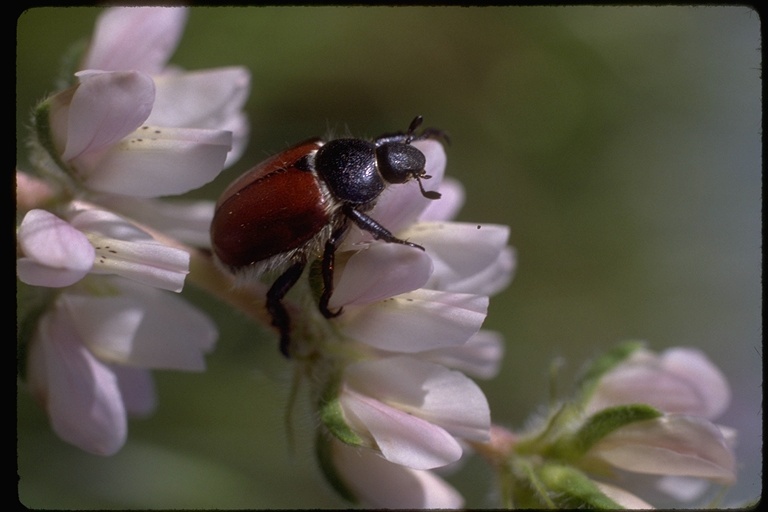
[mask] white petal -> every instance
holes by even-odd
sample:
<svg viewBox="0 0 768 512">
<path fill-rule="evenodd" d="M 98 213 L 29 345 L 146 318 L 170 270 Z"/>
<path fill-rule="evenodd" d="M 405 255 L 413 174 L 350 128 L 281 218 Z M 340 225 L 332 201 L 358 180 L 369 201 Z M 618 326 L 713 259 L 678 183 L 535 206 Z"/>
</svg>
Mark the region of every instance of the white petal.
<svg viewBox="0 0 768 512">
<path fill-rule="evenodd" d="M 665 353 L 660 356 L 645 349 L 641 349 L 632 354 L 627 360 L 602 377 L 592 396 L 588 405 L 588 412 L 593 412 L 606 407 L 628 403 L 646 403 L 666 412 L 696 415 L 708 418 L 714 418 L 722 412 L 730 400 L 730 393 L 727 382 L 718 369 L 700 351 L 689 349 L 676 349 Z"/>
<path fill-rule="evenodd" d="M 602 482 L 594 481 L 595 485 L 609 498 L 623 507 L 630 510 L 649 509 L 653 509 L 654 507 L 648 503 L 631 493 L 625 490 Z"/>
<path fill-rule="evenodd" d="M 112 365 L 111 368 L 117 379 L 125 408 L 129 414 L 144 417 L 154 412 L 156 405 L 156 396 L 154 382 L 151 372 L 141 368 L 135 368 L 118 365 Z"/>
<path fill-rule="evenodd" d="M 338 472 L 346 484 L 365 505 L 377 509 L 454 509 L 463 507 L 464 500 L 456 490 L 430 471 L 415 470 L 389 462 L 369 450 L 353 448 L 334 440 L 333 456 Z"/>
<path fill-rule="evenodd" d="M 341 404 L 345 415 L 352 424 L 368 431 L 373 438 L 384 457 L 391 462 L 416 469 L 430 469 L 447 465 L 458 460 L 462 454 L 462 449 L 459 443 L 442 428 L 422 419 L 350 390 L 345 390 L 341 396 Z"/>
<path fill-rule="evenodd" d="M 438 190 L 442 197 L 438 200 L 430 201 L 425 209 L 419 217 L 419 221 L 429 222 L 430 221 L 448 221 L 453 219 L 463 205 L 465 200 L 465 193 L 463 185 L 456 179 L 449 177 L 445 177 L 440 185 Z"/>
<path fill-rule="evenodd" d="M 96 247 L 96 259 L 92 272 L 96 274 L 116 274 L 146 285 L 177 292 L 182 290 L 185 278 L 188 273 L 190 256 L 186 251 L 164 245 L 155 241 L 147 234 L 113 213 L 99 210 L 86 210 L 76 214 L 72 219 L 72 224 L 90 235 L 91 241 Z"/>
<path fill-rule="evenodd" d="M 227 153 L 231 147 L 232 136 L 231 132 L 199 129 L 163 128 L 144 126 L 132 133 L 101 156 L 97 168 L 88 169 L 86 180 L 87 185 L 94 190 L 115 194 L 142 197 L 155 197 L 180 194 L 198 188 L 214 179 L 222 171 Z"/>
<path fill-rule="evenodd" d="M 488 287 L 487 282 L 507 284 L 510 280 L 511 268 L 511 256 L 507 247 L 509 227 L 499 225 L 483 225 L 463 223 L 418 222 L 405 231 L 401 235 L 424 246 L 435 263 L 435 270 L 427 287 L 434 289 L 471 293 L 481 293 L 479 289 Z"/>
<path fill-rule="evenodd" d="M 674 498 L 675 500 L 683 502 L 690 502 L 701 497 L 710 485 L 709 482 L 703 479 L 687 477 L 673 476 L 665 476 L 658 479 L 655 486 L 658 490 Z"/>
<path fill-rule="evenodd" d="M 86 451 L 100 455 L 112 455 L 124 445 L 127 433 L 127 421 L 120 391 L 115 377 L 110 368 L 97 360 L 80 341 L 64 311 L 57 310 L 42 317 L 38 328 L 39 335 L 32 341 L 30 358 L 29 377 L 38 397 L 43 401 L 55 432 L 63 439 Z"/>
<path fill-rule="evenodd" d="M 490 413 L 487 401 L 481 390 L 474 382 L 458 371 L 450 370 L 440 365 L 404 356 L 359 362 L 349 366 L 345 372 L 345 379 L 349 388 L 396 408 L 442 427 L 452 435 L 474 440 L 489 440 Z"/>
<path fill-rule="evenodd" d="M 182 299 L 170 293 L 117 278 L 104 278 L 118 293 L 113 296 L 101 296 L 67 293 L 62 296 L 83 341 L 93 352 L 106 361 L 147 368 L 161 368 L 198 371 L 205 369 L 204 354 L 211 350 L 217 335 L 216 327 L 209 318 Z"/>
<path fill-rule="evenodd" d="M 493 262 L 485 269 L 464 279 L 451 282 L 448 287 L 448 291 L 452 291 L 478 294 L 492 296 L 506 289 L 513 277 L 516 265 L 516 251 L 510 247 L 505 247 L 499 254 L 497 259 Z M 430 287 L 428 283 L 425 287 Z"/>
<path fill-rule="evenodd" d="M 420 288 L 427 282 L 432 271 L 432 259 L 423 251 L 399 244 L 375 243 L 355 253 L 344 266 L 334 290 L 330 303 L 331 308 L 335 308 L 349 304 L 363 304 L 388 298 Z"/>
<path fill-rule="evenodd" d="M 207 200 L 162 200 L 150 198 L 136 198 L 124 196 L 110 196 L 103 200 L 111 209 L 180 241 L 196 247 L 210 247 L 210 225 L 214 212 L 215 202 Z"/>
<path fill-rule="evenodd" d="M 67 222 L 44 210 L 35 210 L 28 211 L 19 227 L 18 241 L 22 251 L 26 256 L 17 262 L 17 273 L 23 282 L 36 286 L 59 287 L 68 286 L 80 280 L 90 271 L 94 261 L 95 250 L 85 235 Z"/>
<path fill-rule="evenodd" d="M 666 370 L 688 381 L 690 385 L 696 387 L 702 400 L 697 410 L 667 410 L 671 412 L 677 412 L 687 414 L 697 414 L 709 419 L 717 418 L 726 410 L 730 402 L 730 388 L 724 375 L 700 350 L 688 348 L 677 347 L 666 350 L 661 355 L 663 365 Z"/>
<path fill-rule="evenodd" d="M 487 314 L 488 297 L 468 294 L 462 294 L 420 289 L 387 300 L 363 306 L 349 306 L 338 320 L 340 329 L 348 336 L 379 349 L 391 351 L 416 352 L 454 345 L 461 345 L 478 332 Z"/>
<path fill-rule="evenodd" d="M 707 420 L 692 416 L 670 415 L 651 420 L 633 423 L 618 429 L 602 439 L 590 449 L 591 453 L 622 469 L 640 473 L 679 476 L 688 476 L 712 479 L 725 483 L 732 483 L 735 478 L 735 462 L 733 452 L 727 445 L 719 429 Z"/>
<path fill-rule="evenodd" d="M 160 72 L 174 51 L 181 37 L 188 15 L 187 8 L 146 7 L 119 7 L 105 10 L 98 18 L 93 39 L 82 67 L 87 68 L 115 71 L 120 70 L 138 70 L 153 74 Z"/>
<path fill-rule="evenodd" d="M 94 153 L 116 143 L 132 132 L 144 122 L 150 114 L 155 96 L 154 82 L 148 75 L 137 72 L 101 72 L 89 71 L 79 73 L 80 83 L 76 90 L 69 108 L 67 123 L 67 137 L 66 148 L 61 157 L 66 161 L 73 160 L 86 153 Z"/>
<path fill-rule="evenodd" d="M 227 67 L 175 74 L 167 74 L 155 77 L 156 95 L 154 106 L 147 123 L 156 126 L 220 129 L 228 129 L 233 123 L 233 118 L 239 118 L 241 110 L 247 99 L 250 89 L 250 72 L 244 67 Z"/>
<path fill-rule="evenodd" d="M 451 368 L 459 370 L 469 375 L 480 378 L 487 379 L 495 377 L 499 370 L 504 350 L 503 339 L 500 334 L 489 331 L 481 330 L 466 342 L 466 344 L 440 348 L 414 354 L 418 358 L 436 363 Z"/>
<path fill-rule="evenodd" d="M 232 148 L 227 155 L 224 165 L 225 170 L 239 160 L 245 151 L 250 137 L 250 123 L 248 117 L 243 113 L 231 117 L 220 129 L 232 132 Z"/>
</svg>

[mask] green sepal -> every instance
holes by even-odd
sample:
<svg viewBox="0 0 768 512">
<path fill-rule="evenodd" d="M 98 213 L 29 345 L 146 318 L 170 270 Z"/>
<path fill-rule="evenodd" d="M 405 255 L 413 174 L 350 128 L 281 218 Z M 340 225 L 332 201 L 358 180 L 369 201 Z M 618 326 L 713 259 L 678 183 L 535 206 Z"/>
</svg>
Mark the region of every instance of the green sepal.
<svg viewBox="0 0 768 512">
<path fill-rule="evenodd" d="M 591 362 L 582 372 L 581 376 L 577 382 L 578 396 L 577 400 L 585 404 L 589 399 L 603 376 L 630 357 L 636 351 L 645 347 L 645 343 L 640 341 L 630 341 L 618 345 Z"/>
<path fill-rule="evenodd" d="M 574 461 L 580 458 L 599 441 L 616 430 L 632 423 L 654 419 L 664 416 L 662 412 L 646 404 L 629 404 L 604 409 L 589 417 L 575 433 L 561 438 L 547 451 L 547 455 L 561 460 Z"/>
<path fill-rule="evenodd" d="M 355 446 L 361 446 L 363 441 L 348 424 L 344 416 L 339 397 L 340 397 L 341 380 L 339 376 L 331 379 L 321 395 L 318 406 L 320 418 L 322 422 L 331 434 L 344 443 Z"/>
<path fill-rule="evenodd" d="M 605 495 L 590 478 L 576 468 L 559 464 L 548 463 L 538 468 L 537 475 L 542 486 L 547 489 L 550 502 L 555 508 L 564 509 L 593 509 L 608 510 L 623 509 L 620 505 Z"/>
<path fill-rule="evenodd" d="M 315 442 L 315 451 L 319 466 L 326 480 L 337 493 L 343 498 L 350 502 L 355 503 L 359 500 L 357 497 L 345 484 L 338 472 L 332 458 L 332 438 L 321 428 L 318 430 Z"/>
<path fill-rule="evenodd" d="M 51 110 L 53 101 L 68 101 L 63 95 L 74 94 L 74 88 L 60 92 L 38 103 L 32 114 L 32 118 L 34 134 L 31 141 L 32 152 L 39 156 L 35 159 L 40 162 L 36 167 L 41 174 L 50 179 L 67 187 L 71 187 L 77 184 L 78 180 L 68 165 L 62 159 L 54 140 L 51 124 Z"/>
</svg>

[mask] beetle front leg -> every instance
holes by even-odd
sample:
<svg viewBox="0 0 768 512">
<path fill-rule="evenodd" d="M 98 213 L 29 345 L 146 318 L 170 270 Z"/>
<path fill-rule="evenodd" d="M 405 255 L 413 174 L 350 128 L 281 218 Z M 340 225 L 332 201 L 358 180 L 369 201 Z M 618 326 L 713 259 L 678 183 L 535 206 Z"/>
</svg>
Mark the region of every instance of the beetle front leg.
<svg viewBox="0 0 768 512">
<path fill-rule="evenodd" d="M 372 218 L 365 214 L 354 209 L 351 205 L 345 204 L 342 209 L 343 213 L 361 229 L 370 233 L 377 239 L 390 243 L 397 243 L 419 249 L 423 251 L 426 250 L 422 246 L 396 237 L 389 231 Z"/>
<path fill-rule="evenodd" d="M 288 292 L 296 283 L 300 277 L 305 267 L 305 262 L 299 262 L 294 264 L 278 277 L 267 293 L 266 300 L 266 306 L 268 311 L 272 318 L 272 325 L 278 329 L 280 336 L 280 343 L 279 347 L 280 351 L 286 358 L 290 358 L 290 317 L 285 307 L 282 303 L 282 300 Z"/>
</svg>

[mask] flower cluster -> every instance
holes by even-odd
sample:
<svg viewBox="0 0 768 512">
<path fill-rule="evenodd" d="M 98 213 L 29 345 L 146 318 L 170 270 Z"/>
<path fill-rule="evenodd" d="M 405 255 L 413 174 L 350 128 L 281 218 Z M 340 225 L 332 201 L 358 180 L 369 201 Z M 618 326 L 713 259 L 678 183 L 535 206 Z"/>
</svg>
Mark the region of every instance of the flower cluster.
<svg viewBox="0 0 768 512">
<path fill-rule="evenodd" d="M 733 448 L 735 434 L 731 429 L 711 422 L 725 411 L 730 399 L 729 386 L 720 371 L 697 349 L 674 348 L 657 355 L 638 343 L 628 343 L 620 346 L 595 361 L 585 372 L 575 400 L 559 405 L 536 429 L 525 435 L 518 436 L 500 429 L 495 432 L 495 456 L 503 455 L 500 462 L 509 472 L 511 494 L 507 498 L 517 506 L 530 507 L 651 508 L 651 504 L 625 489 L 636 484 L 631 474 L 656 476 L 650 496 L 660 497 L 662 492 L 678 502 L 688 503 L 702 495 L 709 482 L 726 485 L 734 482 L 736 469 Z M 639 490 L 647 486 L 637 481 Z"/>
<path fill-rule="evenodd" d="M 312 306 L 303 308 L 292 353 L 317 385 L 317 406 L 322 425 L 318 440 L 318 455 L 327 476 L 344 495 L 375 507 L 454 508 L 464 504 L 460 494 L 430 470 L 457 462 L 464 453 L 466 441 L 483 442 L 489 440 L 490 410 L 483 392 L 466 374 L 488 378 L 496 374 L 503 350 L 500 335 L 480 329 L 487 313 L 489 297 L 509 284 L 514 264 L 514 253 L 507 243 L 509 231 L 505 226 L 448 222 L 463 202 L 463 191 L 458 181 L 443 178 L 447 158 L 441 143 L 430 140 L 414 142 L 426 157 L 430 188 L 438 188 L 443 197 L 436 202 L 423 198 L 415 182 L 388 187 L 370 214 L 398 236 L 424 246 L 425 252 L 401 245 L 373 241 L 369 235 L 354 227 L 337 251 L 336 282 L 330 306 L 343 309 L 343 314 L 327 322 L 317 318 Z M 317 323 L 329 326 L 319 333 Z"/>
<path fill-rule="evenodd" d="M 250 73 L 238 67 L 186 72 L 166 65 L 182 34 L 188 10 L 181 8 L 112 8 L 101 13 L 92 39 L 72 77 L 77 81 L 48 97 L 34 110 L 33 170 L 17 172 L 19 309 L 21 350 L 27 355 L 24 373 L 31 391 L 45 409 L 58 436 L 89 452 L 105 455 L 116 453 L 126 441 L 127 413 L 148 414 L 156 404 L 149 370 L 158 368 L 198 371 L 204 369 L 204 354 L 212 349 L 218 333 L 210 318 L 172 293 L 181 291 L 190 266 L 190 255 L 179 242 L 205 245 L 213 204 L 209 201 L 172 203 L 158 198 L 181 194 L 207 183 L 240 155 L 249 129 L 242 108 L 249 91 Z"/>
<path fill-rule="evenodd" d="M 634 485 L 641 474 L 656 490 L 684 503 L 700 498 L 710 483 L 727 485 L 735 481 L 734 431 L 713 422 L 727 409 L 731 393 L 720 371 L 697 350 L 676 348 L 656 355 L 637 342 L 623 345 L 597 359 L 585 370 L 573 399 L 556 404 L 521 434 L 493 424 L 489 403 L 475 379 L 495 377 L 504 351 L 501 334 L 483 329 L 491 297 L 509 285 L 516 264 L 507 226 L 452 221 L 465 199 L 461 183 L 445 176 L 446 154 L 440 141 L 408 134 L 407 143 L 421 150 L 427 163 L 422 176 L 433 195 L 425 193 L 418 181 L 388 185 L 368 214 L 405 244 L 386 243 L 352 224 L 333 255 L 333 295 L 320 292 L 331 274 L 316 260 L 285 299 L 291 326 L 290 362 L 310 390 L 316 421 L 316 458 L 329 483 L 348 500 L 379 508 L 461 508 L 465 499 L 437 471 L 457 464 L 471 449 L 484 456 L 495 470 L 503 506 L 531 508 L 645 508 L 656 497 Z M 168 199 L 205 185 L 241 156 L 250 127 L 242 110 L 250 88 L 250 73 L 239 66 L 188 72 L 167 64 L 186 26 L 187 8 L 107 8 L 99 18 L 93 38 L 65 83 L 34 109 L 31 169 L 17 171 L 17 257 L 20 376 L 47 413 L 54 431 L 64 440 L 93 454 L 113 455 L 126 443 L 128 414 L 149 415 L 156 405 L 152 369 L 201 371 L 218 335 L 213 321 L 178 295 L 192 274 L 196 283 L 241 310 L 266 322 L 265 285 L 247 276 L 248 290 L 234 286 L 238 278 L 218 272 L 211 256 L 194 248 L 207 247 L 214 202 Z M 344 311 L 327 319 L 321 310 Z"/>
</svg>

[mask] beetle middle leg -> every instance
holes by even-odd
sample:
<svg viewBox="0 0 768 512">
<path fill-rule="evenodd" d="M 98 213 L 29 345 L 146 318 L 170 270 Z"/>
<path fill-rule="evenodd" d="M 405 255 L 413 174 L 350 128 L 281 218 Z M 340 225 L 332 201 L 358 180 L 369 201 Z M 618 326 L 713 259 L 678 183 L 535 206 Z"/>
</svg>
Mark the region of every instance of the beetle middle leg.
<svg viewBox="0 0 768 512">
<path fill-rule="evenodd" d="M 279 347 L 280 351 L 285 357 L 289 358 L 290 340 L 290 317 L 285 307 L 282 303 L 282 300 L 288 292 L 296 283 L 300 277 L 305 267 L 305 262 L 297 262 L 290 266 L 284 273 L 279 276 L 267 292 L 266 301 L 266 306 L 268 311 L 272 318 L 272 325 L 278 329 L 280 336 L 280 343 Z"/>
<path fill-rule="evenodd" d="M 319 302 L 319 309 L 325 318 L 332 318 L 341 314 L 343 307 L 334 312 L 328 308 L 328 304 L 332 295 L 334 286 L 333 279 L 334 275 L 335 255 L 336 250 L 341 237 L 348 228 L 345 226 L 334 231 L 330 238 L 325 245 L 322 261 L 322 270 L 323 290 Z"/>
</svg>

